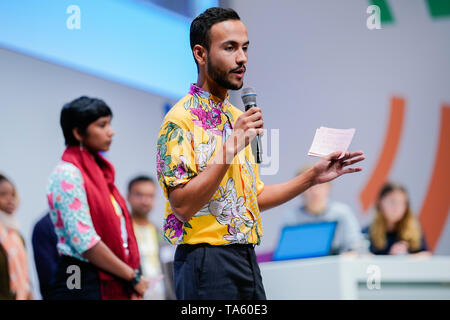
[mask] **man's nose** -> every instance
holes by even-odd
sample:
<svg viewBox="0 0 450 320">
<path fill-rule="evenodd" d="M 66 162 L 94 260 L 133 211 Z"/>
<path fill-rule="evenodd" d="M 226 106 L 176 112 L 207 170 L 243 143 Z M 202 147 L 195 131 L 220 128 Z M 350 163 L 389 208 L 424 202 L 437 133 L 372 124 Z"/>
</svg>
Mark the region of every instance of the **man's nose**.
<svg viewBox="0 0 450 320">
<path fill-rule="evenodd" d="M 236 61 L 237 64 L 242 65 L 246 63 L 248 58 L 246 52 L 241 48 L 238 52 L 237 54 Z"/>
</svg>

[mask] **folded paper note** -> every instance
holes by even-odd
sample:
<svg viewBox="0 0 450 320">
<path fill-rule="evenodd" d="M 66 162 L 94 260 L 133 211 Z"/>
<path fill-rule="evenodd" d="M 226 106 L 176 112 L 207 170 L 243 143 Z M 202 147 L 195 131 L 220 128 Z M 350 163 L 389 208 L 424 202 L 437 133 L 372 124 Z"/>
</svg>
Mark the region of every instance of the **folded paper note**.
<svg viewBox="0 0 450 320">
<path fill-rule="evenodd" d="M 313 156 L 322 157 L 334 152 L 339 151 L 344 152 L 340 155 L 339 159 L 344 157 L 345 153 L 350 145 L 355 132 L 355 128 L 349 129 L 337 129 L 322 127 L 316 130 L 316 132 L 312 144 L 308 153 L 308 155 Z"/>
</svg>

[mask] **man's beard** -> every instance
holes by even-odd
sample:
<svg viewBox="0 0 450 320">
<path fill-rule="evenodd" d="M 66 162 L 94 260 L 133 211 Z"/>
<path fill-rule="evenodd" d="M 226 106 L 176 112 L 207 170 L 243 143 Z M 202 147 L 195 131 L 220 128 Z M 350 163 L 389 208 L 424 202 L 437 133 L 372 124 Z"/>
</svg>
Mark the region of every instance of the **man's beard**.
<svg viewBox="0 0 450 320">
<path fill-rule="evenodd" d="M 208 69 L 208 74 L 210 78 L 211 78 L 217 83 L 224 88 L 231 90 L 238 90 L 242 88 L 243 84 L 243 82 L 239 85 L 234 84 L 228 80 L 228 76 L 230 72 L 223 71 L 218 68 L 211 63 L 211 59 L 208 57 L 207 67 Z"/>
<path fill-rule="evenodd" d="M 139 218 L 148 218 L 148 216 L 151 210 L 147 212 L 143 210 L 140 210 L 140 208 L 132 208 L 132 211 L 133 215 L 137 216 Z"/>
</svg>

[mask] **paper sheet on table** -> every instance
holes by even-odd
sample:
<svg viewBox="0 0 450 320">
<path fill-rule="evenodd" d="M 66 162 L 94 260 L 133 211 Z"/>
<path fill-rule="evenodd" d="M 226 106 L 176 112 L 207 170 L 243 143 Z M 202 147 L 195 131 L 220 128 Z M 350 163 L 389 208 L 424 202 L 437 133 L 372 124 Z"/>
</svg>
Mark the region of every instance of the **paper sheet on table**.
<svg viewBox="0 0 450 320">
<path fill-rule="evenodd" d="M 317 129 L 312 144 L 308 153 L 308 155 L 313 156 L 322 157 L 334 152 L 339 151 L 343 152 L 338 159 L 344 157 L 345 153 L 350 145 L 355 132 L 355 128 L 347 129 L 338 129 L 323 127 L 319 127 L 321 128 Z"/>
</svg>

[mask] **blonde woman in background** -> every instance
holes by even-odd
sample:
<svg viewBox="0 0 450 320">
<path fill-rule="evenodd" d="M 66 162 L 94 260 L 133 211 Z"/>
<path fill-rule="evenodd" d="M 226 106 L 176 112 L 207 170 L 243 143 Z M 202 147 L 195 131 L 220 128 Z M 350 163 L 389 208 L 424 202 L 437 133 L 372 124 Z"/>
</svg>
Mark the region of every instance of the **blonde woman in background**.
<svg viewBox="0 0 450 320">
<path fill-rule="evenodd" d="M 376 214 L 370 226 L 366 230 L 368 234 L 370 242 L 370 251 L 375 254 L 384 255 L 404 255 L 408 254 L 425 255 L 432 255 L 427 249 L 424 235 L 419 222 L 411 212 L 408 194 L 405 188 L 399 184 L 391 183 L 387 183 L 381 190 L 378 197 L 376 207 Z"/>
</svg>

